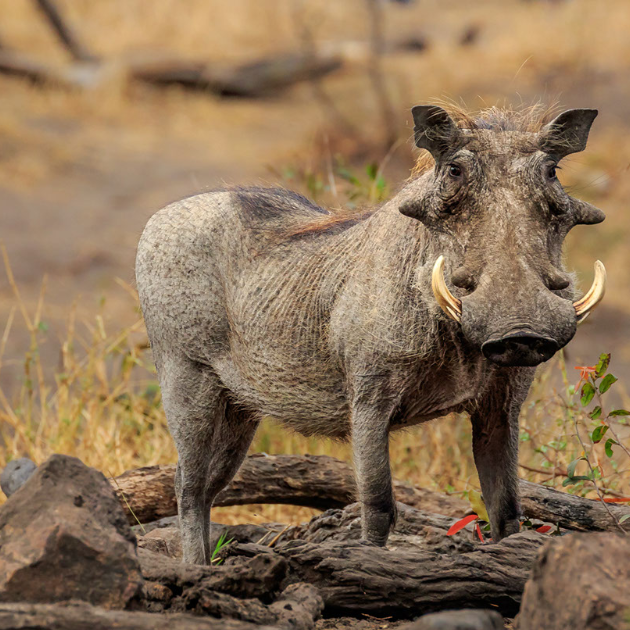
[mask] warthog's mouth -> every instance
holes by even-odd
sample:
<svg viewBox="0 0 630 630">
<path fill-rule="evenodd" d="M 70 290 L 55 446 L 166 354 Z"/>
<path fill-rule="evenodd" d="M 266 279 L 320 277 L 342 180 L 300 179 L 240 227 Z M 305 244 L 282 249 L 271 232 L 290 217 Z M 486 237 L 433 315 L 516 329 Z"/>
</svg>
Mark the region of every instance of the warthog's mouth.
<svg viewBox="0 0 630 630">
<path fill-rule="evenodd" d="M 444 256 L 440 255 L 434 264 L 432 275 L 432 289 L 437 302 L 445 314 L 457 322 L 461 324 L 462 310 L 462 302 L 451 293 L 446 284 L 444 277 Z M 573 303 L 575 310 L 578 324 L 584 321 L 593 309 L 600 303 L 604 296 L 606 283 L 606 271 L 602 262 L 597 260 L 594 265 L 594 280 L 590 289 L 581 299 Z"/>
</svg>

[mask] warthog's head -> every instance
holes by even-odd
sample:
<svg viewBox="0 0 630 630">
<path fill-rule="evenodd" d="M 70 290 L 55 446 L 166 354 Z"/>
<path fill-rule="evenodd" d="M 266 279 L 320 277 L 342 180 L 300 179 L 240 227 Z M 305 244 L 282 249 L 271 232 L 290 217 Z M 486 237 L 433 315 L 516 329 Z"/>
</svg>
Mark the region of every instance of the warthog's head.
<svg viewBox="0 0 630 630">
<path fill-rule="evenodd" d="M 402 213 L 420 221 L 434 234 L 439 250 L 432 277 L 433 293 L 442 310 L 461 325 L 463 334 L 491 361 L 502 366 L 533 366 L 549 359 L 573 337 L 577 325 L 603 297 L 606 270 L 598 260 L 595 264 L 595 280 L 591 289 L 581 300 L 576 301 L 571 278 L 562 268 L 562 243 L 569 230 L 577 224 L 597 224 L 605 218 L 602 211 L 567 194 L 556 177 L 559 161 L 567 155 L 584 150 L 591 125 L 597 114 L 597 110 L 581 109 L 566 111 L 547 124 L 532 125 L 493 109 L 478 120 L 462 119 L 458 125 L 444 109 L 434 106 L 413 107 L 416 145 L 431 152 L 436 166 L 419 180 L 421 193 L 404 200 L 399 208 Z"/>
</svg>

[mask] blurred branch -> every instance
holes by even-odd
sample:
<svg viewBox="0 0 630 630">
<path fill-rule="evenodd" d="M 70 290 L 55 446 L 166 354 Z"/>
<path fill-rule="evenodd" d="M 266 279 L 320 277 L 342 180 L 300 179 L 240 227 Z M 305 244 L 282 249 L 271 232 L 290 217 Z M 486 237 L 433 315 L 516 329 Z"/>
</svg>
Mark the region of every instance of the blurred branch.
<svg viewBox="0 0 630 630">
<path fill-rule="evenodd" d="M 62 78 L 49 67 L 31 59 L 21 54 L 0 49 L 0 73 L 21 77 L 29 80 L 35 83 L 50 83 L 65 84 Z"/>
<path fill-rule="evenodd" d="M 43 13 L 64 46 L 77 61 L 94 61 L 98 58 L 90 53 L 88 49 L 80 42 L 76 35 L 67 23 L 64 17 L 53 0 L 35 0 L 36 4 Z"/>
<path fill-rule="evenodd" d="M 384 11 L 380 0 L 366 0 L 370 26 L 370 60 L 368 64 L 368 72 L 378 103 L 385 132 L 386 143 L 389 147 L 396 141 L 397 135 L 395 120 L 394 108 L 388 93 L 387 86 L 382 66 L 382 58 L 387 49 L 384 37 Z"/>
<path fill-rule="evenodd" d="M 320 58 L 298 54 L 281 56 L 239 66 L 222 68 L 188 61 L 160 61 L 138 64 L 129 69 L 131 76 L 139 80 L 159 85 L 177 84 L 189 89 L 204 90 L 223 96 L 256 97 L 273 93 L 302 81 L 310 81 L 330 73 L 341 67 L 341 59 L 335 56 Z"/>
</svg>

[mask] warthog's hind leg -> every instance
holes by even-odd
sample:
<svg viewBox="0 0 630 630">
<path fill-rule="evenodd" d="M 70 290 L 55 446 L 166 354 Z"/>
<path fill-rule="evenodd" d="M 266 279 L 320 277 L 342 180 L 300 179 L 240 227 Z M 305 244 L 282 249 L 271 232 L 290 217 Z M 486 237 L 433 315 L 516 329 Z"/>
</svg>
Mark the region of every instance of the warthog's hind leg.
<svg viewBox="0 0 630 630">
<path fill-rule="evenodd" d="M 240 412 L 229 402 L 227 393 L 212 368 L 184 359 L 161 361 L 160 377 L 163 401 L 170 430 L 178 450 L 178 462 L 175 482 L 184 561 L 196 564 L 209 564 L 212 552 L 210 548 L 210 509 L 215 496 L 229 483 L 243 461 L 256 429 L 258 422 L 246 412 Z"/>
</svg>

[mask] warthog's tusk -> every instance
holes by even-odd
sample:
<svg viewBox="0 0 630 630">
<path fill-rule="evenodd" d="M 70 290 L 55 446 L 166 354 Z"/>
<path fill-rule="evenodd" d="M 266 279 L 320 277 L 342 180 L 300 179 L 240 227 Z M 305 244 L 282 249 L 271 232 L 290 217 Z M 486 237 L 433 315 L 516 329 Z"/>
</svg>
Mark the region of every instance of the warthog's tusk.
<svg viewBox="0 0 630 630">
<path fill-rule="evenodd" d="M 440 255 L 437 259 L 433 268 L 432 277 L 432 289 L 437 302 L 444 312 L 455 321 L 460 322 L 462 313 L 461 301 L 451 294 L 444 279 L 444 256 Z"/>
<path fill-rule="evenodd" d="M 606 271 L 602 262 L 597 260 L 594 265 L 594 279 L 591 287 L 587 293 L 579 300 L 573 303 L 579 323 L 585 320 L 589 314 L 603 298 L 605 293 L 606 279 Z"/>
</svg>

